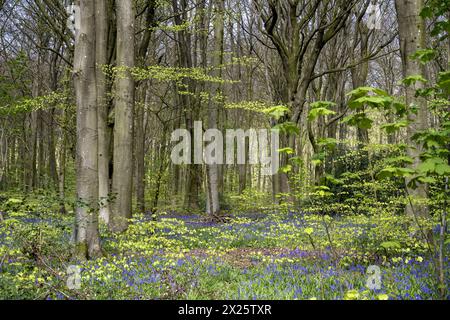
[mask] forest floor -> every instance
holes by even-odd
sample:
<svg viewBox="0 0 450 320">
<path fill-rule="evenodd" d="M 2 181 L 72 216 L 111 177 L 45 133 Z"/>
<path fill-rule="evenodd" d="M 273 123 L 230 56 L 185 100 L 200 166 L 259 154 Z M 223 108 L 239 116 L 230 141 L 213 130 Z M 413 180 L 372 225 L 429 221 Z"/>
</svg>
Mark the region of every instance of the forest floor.
<svg viewBox="0 0 450 320">
<path fill-rule="evenodd" d="M 334 217 L 288 212 L 281 214 L 243 214 L 233 217 L 228 223 L 216 224 L 208 222 L 198 215 L 163 214 L 154 219 L 144 216 L 135 217 L 126 233 L 118 235 L 110 234 L 103 225 L 101 231 L 104 257 L 86 262 L 73 261 L 70 242 L 74 217 L 48 213 L 44 214 L 15 212 L 5 215 L 4 221 L 0 223 L 0 299 L 230 299 L 439 299 L 432 263 L 428 258 L 419 240 L 413 240 L 409 230 L 401 225 L 402 221 L 386 219 L 378 220 L 365 216 Z M 70 265 L 80 266 L 81 289 L 71 289 L 67 287 L 74 274 L 66 273 Z M 368 271 L 370 264 L 380 267 L 379 283 L 377 273 L 371 275 Z M 450 262 L 446 257 L 447 285 L 450 288 Z"/>
</svg>

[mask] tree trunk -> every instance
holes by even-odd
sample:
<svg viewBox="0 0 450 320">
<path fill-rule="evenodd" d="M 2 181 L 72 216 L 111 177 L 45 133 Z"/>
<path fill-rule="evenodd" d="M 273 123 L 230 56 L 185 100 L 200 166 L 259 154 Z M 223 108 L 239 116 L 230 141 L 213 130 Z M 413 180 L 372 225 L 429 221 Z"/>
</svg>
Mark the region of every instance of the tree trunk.
<svg viewBox="0 0 450 320">
<path fill-rule="evenodd" d="M 110 190 L 109 167 L 110 155 L 109 150 L 110 139 L 108 127 L 108 108 L 109 110 L 108 96 L 109 80 L 107 74 L 101 69 L 109 63 L 108 55 L 108 12 L 109 8 L 108 4 L 108 0 L 96 0 L 96 50 L 97 70 L 96 74 L 97 78 L 98 132 L 98 169 L 99 191 L 100 218 L 105 224 L 109 224 L 111 214 L 110 203 Z"/>
<path fill-rule="evenodd" d="M 214 49 L 212 61 L 212 66 L 217 68 L 213 72 L 213 76 L 220 77 L 221 73 L 220 66 L 223 62 L 224 30 L 224 0 L 215 0 L 214 2 L 216 14 L 214 22 Z M 216 215 L 220 212 L 219 189 L 219 164 L 210 164 L 206 166 L 207 178 L 207 212 L 211 215 Z M 219 102 L 215 101 L 215 99 L 221 92 L 220 85 L 214 83 L 211 85 L 209 105 L 208 123 L 210 129 L 217 129 L 217 124 L 219 112 Z"/>
<path fill-rule="evenodd" d="M 80 28 L 76 36 L 74 66 L 76 98 L 77 106 L 77 149 L 76 156 L 77 178 L 77 198 L 75 231 L 76 251 L 76 257 L 83 259 L 95 257 L 101 254 L 100 240 L 98 229 L 98 147 L 96 85 L 95 40 L 95 2 L 88 0 L 79 0 L 80 8 L 81 23 Z"/>
<path fill-rule="evenodd" d="M 37 129 L 38 137 L 38 164 L 37 175 L 36 188 L 46 188 L 45 161 L 45 150 L 44 146 L 45 128 L 44 120 L 43 119 L 46 112 L 43 110 L 38 110 L 38 131 Z"/>
<path fill-rule="evenodd" d="M 29 161 L 29 165 L 26 172 L 27 180 L 27 186 L 26 190 L 29 192 L 33 191 L 36 185 L 37 178 L 36 175 L 37 169 L 36 171 L 37 151 L 37 120 L 38 116 L 37 115 L 37 111 L 33 111 L 30 116 L 31 124 L 31 133 L 29 149 L 31 155 L 28 156 Z"/>
<path fill-rule="evenodd" d="M 351 70 L 352 81 L 353 89 L 364 86 L 366 85 L 369 69 L 369 61 L 367 60 Z M 369 31 L 362 21 L 359 21 L 356 26 L 357 28 L 356 33 L 360 36 L 355 38 L 355 42 L 359 42 L 360 51 L 358 59 L 363 59 L 367 57 L 368 53 Z M 368 129 L 357 127 L 357 136 L 360 147 L 369 143 L 369 138 Z M 355 47 L 356 50 L 356 44 Z"/>
<path fill-rule="evenodd" d="M 144 129 L 145 115 L 144 109 L 147 105 L 145 102 L 144 105 L 139 106 L 136 111 L 136 128 L 135 146 L 136 162 L 136 199 L 138 211 L 141 213 L 145 213 L 145 133 Z M 146 100 L 147 93 L 147 89 L 144 87 L 142 91 L 143 99 Z"/>
<path fill-rule="evenodd" d="M 141 98 L 144 102 L 144 106 L 140 106 L 136 111 L 135 155 L 136 159 L 136 197 L 137 207 L 140 213 L 145 213 L 145 188 L 146 186 L 145 171 L 145 109 L 147 105 L 149 95 L 149 91 L 145 83 L 142 88 L 142 93 Z M 149 0 L 146 14 L 146 18 L 144 22 L 146 30 L 145 31 L 140 44 L 138 52 L 138 63 L 140 67 L 145 67 L 152 34 L 151 26 L 155 26 L 155 10 L 157 5 L 155 0 Z"/>
<path fill-rule="evenodd" d="M 425 75 L 424 68 L 419 61 L 410 59 L 410 56 L 420 49 L 424 47 L 425 27 L 423 19 L 419 15 L 423 7 L 423 0 L 396 0 L 396 9 L 399 28 L 400 46 L 400 50 L 402 58 L 403 72 L 404 77 L 415 75 Z M 420 155 L 422 151 L 421 145 L 417 143 L 411 138 L 415 133 L 428 127 L 427 114 L 427 107 L 426 100 L 420 97 L 416 97 L 415 93 L 417 89 L 423 88 L 422 82 L 417 81 L 415 85 L 409 86 L 405 88 L 406 94 L 406 105 L 408 109 L 414 106 L 418 106 L 418 113 L 410 112 L 409 117 L 410 124 L 407 132 L 409 148 L 409 155 L 415 160 L 414 167 L 420 163 Z M 428 208 L 424 205 L 418 205 L 413 203 L 412 205 L 407 205 L 406 212 L 411 215 L 428 216 Z M 412 199 L 427 198 L 427 189 L 425 184 L 418 184 L 417 188 L 413 189 L 409 188 L 407 190 Z"/>
<path fill-rule="evenodd" d="M 114 136 L 114 162 L 112 191 L 115 198 L 112 207 L 111 229 L 115 232 L 122 232 L 126 230 L 128 226 L 128 220 L 132 215 L 132 185 L 133 177 L 132 173 L 133 137 L 133 122 L 134 102 L 135 82 L 132 76 L 129 68 L 134 67 L 135 61 L 134 27 L 135 19 L 135 8 L 132 0 L 124 0 L 116 2 L 117 26 L 117 65 L 120 69 L 116 85 L 115 117 Z"/>
<path fill-rule="evenodd" d="M 58 176 L 56 162 L 55 138 L 54 135 L 54 118 L 55 108 L 51 108 L 50 112 L 48 129 L 48 158 L 49 164 L 48 170 L 51 180 L 53 183 L 52 188 L 53 186 L 53 190 L 58 190 Z"/>
<path fill-rule="evenodd" d="M 58 176 L 59 174 L 58 185 L 59 203 L 60 207 L 59 212 L 62 214 L 66 214 L 65 201 L 65 177 L 66 155 L 66 139 L 63 139 L 63 140 L 59 156 L 59 169 Z"/>
</svg>

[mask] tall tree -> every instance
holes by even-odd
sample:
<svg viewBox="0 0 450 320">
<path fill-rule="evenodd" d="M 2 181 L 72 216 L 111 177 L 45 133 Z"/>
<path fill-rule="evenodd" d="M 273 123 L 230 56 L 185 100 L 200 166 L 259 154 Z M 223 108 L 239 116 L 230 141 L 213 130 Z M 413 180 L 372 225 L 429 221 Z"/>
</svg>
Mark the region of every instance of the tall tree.
<svg viewBox="0 0 450 320">
<path fill-rule="evenodd" d="M 214 29 L 214 49 L 212 61 L 213 72 L 213 76 L 217 77 L 221 77 L 221 66 L 223 62 L 224 38 L 224 0 L 215 0 L 214 3 L 215 8 Z M 206 169 L 207 175 L 207 212 L 211 215 L 216 215 L 220 211 L 219 190 L 219 176 L 222 172 L 219 168 L 219 164 L 214 163 L 212 164 L 208 164 Z M 208 124 L 210 129 L 217 129 L 218 125 L 219 108 L 221 101 L 221 86 L 217 83 L 212 83 L 211 86 L 208 113 Z"/>
<path fill-rule="evenodd" d="M 96 45 L 95 2 L 88 0 L 81 0 L 76 3 L 80 6 L 80 27 L 76 37 L 75 48 L 74 69 L 77 109 L 77 150 L 76 154 L 77 174 L 77 198 L 75 235 L 76 247 L 76 255 L 81 258 L 88 258 L 98 256 L 101 252 L 98 228 L 98 150 L 97 109 L 96 72 L 95 49 Z"/>
<path fill-rule="evenodd" d="M 144 213 L 145 211 L 145 189 L 146 185 L 145 172 L 146 169 L 145 164 L 145 123 L 146 121 L 144 104 L 148 94 L 148 86 L 145 82 L 142 86 L 137 85 L 138 89 L 137 98 L 144 102 L 144 103 L 135 110 L 135 116 L 136 120 L 135 129 L 135 147 L 136 169 L 136 201 L 139 212 Z M 146 8 L 145 20 L 143 18 L 143 26 L 144 30 L 137 54 L 138 59 L 137 63 L 139 67 L 145 67 L 153 31 L 152 27 L 156 26 L 155 13 L 157 2 L 154 0 L 148 0 L 145 2 Z"/>
<path fill-rule="evenodd" d="M 178 63 L 180 67 L 185 68 L 198 67 L 194 64 L 197 59 L 197 53 L 192 54 L 192 36 L 188 29 L 181 26 L 189 22 L 188 17 L 188 0 L 172 0 L 172 5 L 174 13 L 174 21 L 175 25 L 180 26 L 180 30 L 176 32 Z M 185 185 L 185 194 L 184 205 L 187 210 L 195 210 L 199 209 L 199 197 L 201 182 L 201 165 L 192 164 L 186 168 Z M 179 105 L 177 106 L 184 117 L 187 130 L 194 136 L 194 122 L 198 120 L 199 114 L 198 98 L 194 96 L 182 94 L 178 94 Z M 205 29 L 207 28 L 205 24 L 205 0 L 198 0 L 196 4 L 198 8 L 196 27 L 200 30 L 199 43 L 202 58 L 201 66 L 206 68 L 206 56 L 207 33 L 205 36 Z M 178 90 L 183 91 L 187 89 L 192 92 L 197 92 L 201 91 L 200 85 L 190 79 L 183 79 L 181 85 L 177 85 Z M 197 42 L 197 37 L 194 42 L 194 47 Z M 192 150 L 195 142 L 192 140 L 192 146 Z"/>
<path fill-rule="evenodd" d="M 425 27 L 424 20 L 420 15 L 423 8 L 423 0 L 396 0 L 396 6 L 400 44 L 400 50 L 402 58 L 403 74 L 405 78 L 410 76 L 425 75 L 424 65 L 410 57 L 419 50 L 425 48 Z M 417 81 L 413 85 L 405 87 L 405 98 L 407 107 L 409 111 L 408 141 L 410 147 L 408 150 L 410 156 L 414 159 L 416 167 L 420 162 L 420 155 L 422 151 L 421 145 L 412 139 L 415 133 L 428 127 L 428 120 L 426 99 L 416 96 L 416 90 L 424 88 L 422 81 Z M 409 195 L 415 200 L 419 198 L 423 199 L 427 197 L 427 188 L 425 184 L 419 183 L 416 188 L 408 188 Z M 421 216 L 428 216 L 428 208 L 424 205 L 413 204 L 407 205 L 407 214 L 415 214 Z M 415 107 L 418 111 L 414 111 Z"/>
<path fill-rule="evenodd" d="M 133 125 L 135 82 L 131 74 L 131 70 L 135 65 L 135 14 L 134 1 L 130 0 L 116 1 L 117 29 L 117 67 L 119 71 L 117 77 L 115 91 L 115 114 L 114 137 L 114 162 L 112 191 L 114 198 L 112 206 L 111 229 L 116 232 L 121 232 L 127 229 L 128 225 L 128 220 L 132 215 L 132 182 L 133 178 L 132 167 L 133 160 L 132 156 L 133 152 Z"/>
<path fill-rule="evenodd" d="M 291 112 L 290 118 L 284 117 L 279 121 L 284 122 L 289 121 L 300 125 L 301 129 L 306 131 L 305 119 L 304 115 L 308 89 L 314 79 L 314 72 L 321 53 L 326 44 L 338 34 L 345 25 L 347 20 L 356 1 L 330 0 L 315 0 L 311 1 L 305 0 L 283 1 L 265 0 L 267 1 L 253 2 L 261 17 L 264 26 L 261 32 L 267 36 L 276 51 L 281 62 L 282 70 L 279 75 L 284 78 L 281 95 L 282 103 L 288 106 Z M 284 173 L 279 173 L 273 178 L 274 193 L 284 193 L 289 192 L 288 176 Z M 283 134 L 281 137 L 283 146 L 289 146 L 294 149 L 295 140 Z M 283 154 L 281 158 L 281 166 L 287 165 L 287 157 Z"/>
<path fill-rule="evenodd" d="M 110 137 L 108 127 L 109 99 L 108 90 L 108 78 L 107 73 L 102 69 L 109 63 L 109 41 L 108 43 L 109 25 L 108 13 L 110 10 L 110 0 L 98 0 L 96 3 L 96 52 L 97 72 L 96 76 L 97 86 L 98 122 L 98 169 L 99 191 L 100 218 L 108 225 L 111 213 L 110 206 L 110 185 L 109 168 L 110 156 L 109 152 L 110 146 Z"/>
</svg>

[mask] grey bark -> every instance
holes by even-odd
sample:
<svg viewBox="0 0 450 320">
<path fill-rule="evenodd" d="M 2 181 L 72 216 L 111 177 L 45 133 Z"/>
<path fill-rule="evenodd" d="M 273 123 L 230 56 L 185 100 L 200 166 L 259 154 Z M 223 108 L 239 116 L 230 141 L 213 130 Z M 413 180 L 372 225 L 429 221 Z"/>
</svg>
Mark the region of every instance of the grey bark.
<svg viewBox="0 0 450 320">
<path fill-rule="evenodd" d="M 403 74 L 404 77 L 415 75 L 424 75 L 425 71 L 423 65 L 418 61 L 411 59 L 410 56 L 423 47 L 425 38 L 425 28 L 424 21 L 419 15 L 423 7 L 423 0 L 396 0 L 396 6 L 400 43 L 400 50 L 402 58 Z M 407 130 L 408 140 L 408 144 L 411 146 L 408 151 L 410 156 L 414 159 L 414 166 L 416 166 L 421 162 L 419 157 L 422 150 L 420 144 L 416 143 L 412 138 L 415 133 L 428 127 L 427 105 L 425 99 L 420 97 L 416 97 L 415 93 L 417 89 L 423 88 L 423 83 L 417 80 L 416 84 L 405 88 L 406 94 L 406 104 L 408 109 L 415 105 L 419 108 L 417 113 L 409 112 L 409 119 L 410 123 Z M 407 188 L 409 195 L 413 198 L 427 198 L 427 188 L 425 184 L 418 184 L 417 188 Z M 406 212 L 411 215 L 428 216 L 428 208 L 424 205 L 416 205 L 407 205 Z"/>
<path fill-rule="evenodd" d="M 223 60 L 224 32 L 224 0 L 214 0 L 215 9 L 214 30 L 214 49 L 212 61 L 212 66 L 214 67 L 213 76 L 220 77 L 221 75 L 221 70 L 219 66 L 222 64 Z M 219 189 L 219 164 L 211 164 L 206 166 L 207 178 L 207 212 L 211 215 L 216 215 L 220 212 Z M 222 92 L 219 84 L 213 83 L 211 85 L 209 105 L 208 124 L 210 129 L 217 129 L 218 123 L 217 125 L 220 103 L 214 99 Z"/>
<path fill-rule="evenodd" d="M 76 158 L 77 180 L 77 197 L 75 230 L 76 254 L 79 258 L 88 258 L 97 256 L 101 254 L 100 242 L 98 228 L 98 156 L 97 105 L 96 80 L 95 49 L 95 2 L 87 0 L 80 0 L 81 23 L 80 28 L 76 37 L 74 67 L 75 84 L 77 108 L 77 145 Z"/>
<path fill-rule="evenodd" d="M 109 5 L 108 0 L 98 0 L 96 4 L 96 61 L 97 67 L 96 71 L 97 83 L 98 127 L 98 169 L 99 191 L 100 218 L 104 223 L 108 224 L 111 216 L 110 201 L 110 190 L 109 167 L 110 156 L 109 149 L 110 140 L 108 126 L 108 111 L 109 107 L 108 98 L 108 75 L 103 71 L 103 67 L 107 65 L 109 61 L 108 56 L 108 39 L 109 21 L 108 17 Z"/>
<path fill-rule="evenodd" d="M 124 232 L 128 227 L 128 221 L 132 216 L 132 185 L 133 175 L 132 171 L 133 139 L 133 123 L 135 82 L 131 74 L 130 68 L 135 67 L 135 45 L 134 41 L 135 31 L 135 10 L 133 0 L 124 0 L 116 2 L 117 26 L 117 65 L 120 71 L 117 77 L 115 99 L 114 154 L 114 165 L 112 191 L 115 198 L 112 205 L 111 229 L 115 232 Z"/>
</svg>

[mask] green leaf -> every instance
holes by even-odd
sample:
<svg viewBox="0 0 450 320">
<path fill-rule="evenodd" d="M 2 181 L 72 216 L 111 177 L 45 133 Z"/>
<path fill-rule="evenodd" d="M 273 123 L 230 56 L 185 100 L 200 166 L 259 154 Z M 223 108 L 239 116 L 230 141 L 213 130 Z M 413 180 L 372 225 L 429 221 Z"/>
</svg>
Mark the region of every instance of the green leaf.
<svg viewBox="0 0 450 320">
<path fill-rule="evenodd" d="M 355 98 L 355 99 L 366 95 L 369 93 L 372 93 L 383 96 L 389 96 L 389 94 L 385 91 L 377 88 L 369 87 L 359 87 L 351 91 L 347 94 L 347 96 L 351 96 Z"/>
<path fill-rule="evenodd" d="M 284 173 L 290 173 L 288 172 L 292 171 L 292 166 L 288 164 L 289 165 L 282 166 L 284 167 L 279 168 L 279 172 Z"/>
<path fill-rule="evenodd" d="M 372 126 L 373 120 L 372 120 L 368 118 L 367 117 L 365 113 L 357 113 L 359 114 L 352 115 L 345 117 L 342 121 L 343 123 L 347 123 L 351 126 L 355 126 L 362 129 L 370 129 Z"/>
<path fill-rule="evenodd" d="M 407 77 L 402 80 L 402 84 L 407 85 L 405 86 L 410 86 L 414 84 L 419 81 L 423 83 L 427 83 L 428 81 L 421 75 L 412 75 Z"/>
<path fill-rule="evenodd" d="M 381 247 L 387 250 L 392 249 L 401 249 L 401 244 L 399 242 L 395 241 L 388 241 L 381 243 L 380 246 Z"/>
<path fill-rule="evenodd" d="M 344 296 L 344 300 L 356 300 L 358 299 L 360 295 L 358 291 L 356 290 L 350 290 L 346 292 Z"/>
<path fill-rule="evenodd" d="M 288 160 L 291 161 L 293 164 L 300 165 L 298 166 L 302 165 L 303 161 L 301 158 L 302 157 L 296 156 L 294 157 L 292 157 Z"/>
<path fill-rule="evenodd" d="M 308 117 L 309 120 L 312 121 L 316 119 L 321 116 L 325 116 L 332 115 L 336 114 L 336 112 L 325 108 L 320 107 L 322 108 L 317 108 L 310 110 Z"/>
<path fill-rule="evenodd" d="M 415 172 L 416 171 L 410 168 L 397 168 L 397 170 L 396 175 L 404 177 L 408 177 L 414 174 Z"/>
<path fill-rule="evenodd" d="M 326 176 L 325 174 L 325 180 L 331 183 L 331 184 L 338 185 L 343 185 L 344 183 L 344 181 L 340 179 L 338 179 L 332 175 L 327 174 Z"/>
<path fill-rule="evenodd" d="M 311 109 L 320 108 L 325 108 L 330 109 L 328 108 L 336 106 L 336 103 L 329 101 L 318 101 L 311 103 Z"/>
<path fill-rule="evenodd" d="M 414 161 L 411 157 L 407 156 L 397 156 L 399 157 L 390 158 L 386 159 L 387 163 L 405 163 L 412 164 Z"/>
<path fill-rule="evenodd" d="M 23 202 L 23 200 L 14 198 L 11 198 L 7 200 L 6 204 L 22 204 Z"/>
<path fill-rule="evenodd" d="M 390 134 L 398 131 L 402 128 L 404 128 L 408 126 L 408 122 L 407 120 L 403 120 L 398 122 L 393 123 L 389 123 L 381 125 L 380 128 L 386 130 L 386 133 Z"/>
<path fill-rule="evenodd" d="M 435 168 L 435 172 L 440 176 L 446 176 L 450 175 L 450 166 L 448 164 L 442 163 L 444 164 L 437 164 Z"/>
<path fill-rule="evenodd" d="M 278 120 L 289 112 L 289 108 L 286 107 L 282 105 L 278 105 L 280 106 L 275 106 L 271 108 L 265 109 L 263 112 L 267 114 L 277 120 Z"/>
<path fill-rule="evenodd" d="M 358 98 L 349 102 L 349 106 L 354 109 L 360 108 L 361 107 L 365 105 L 367 105 L 374 108 L 385 107 L 389 106 L 393 101 L 392 97 L 386 96 L 364 96 L 359 98 Z"/>
<path fill-rule="evenodd" d="M 285 134 L 289 134 L 296 135 L 300 134 L 300 131 L 298 127 L 295 123 L 291 122 L 285 122 L 274 126 L 272 129 L 273 130 L 278 130 L 283 133 Z"/>
<path fill-rule="evenodd" d="M 324 116 L 336 114 L 336 112 L 329 109 L 332 107 L 336 106 L 336 103 L 328 101 L 317 101 L 312 103 L 311 104 L 311 109 L 308 116 L 308 119 L 312 121 L 316 119 L 321 116 Z"/>
<path fill-rule="evenodd" d="M 331 150 L 335 148 L 338 142 L 338 140 L 333 138 L 323 138 L 319 139 L 317 144 L 320 146 L 324 146 Z"/>
<path fill-rule="evenodd" d="M 444 95 L 448 96 L 450 93 L 450 71 L 446 71 L 444 72 L 440 72 L 438 75 L 438 77 L 437 86 L 443 91 Z"/>
<path fill-rule="evenodd" d="M 444 176 L 450 174 L 450 167 L 443 158 L 433 157 L 427 159 L 423 162 L 419 164 L 418 168 L 419 172 L 423 173 L 424 174 L 432 174 L 434 173 L 440 176 Z"/>
<path fill-rule="evenodd" d="M 280 153 L 293 154 L 294 152 L 294 150 L 292 148 L 288 147 L 280 149 L 277 151 Z"/>
<path fill-rule="evenodd" d="M 318 165 L 322 164 L 325 159 L 325 153 L 323 152 L 318 153 L 314 154 L 311 161 L 314 166 L 318 166 Z"/>
<path fill-rule="evenodd" d="M 432 177 L 426 177 L 421 176 L 417 177 L 417 179 L 420 183 L 427 184 L 431 184 L 436 182 L 436 179 Z"/>
<path fill-rule="evenodd" d="M 357 126 L 359 128 L 364 129 L 368 129 L 372 128 L 372 126 L 373 120 L 372 120 L 368 118 L 362 118 L 358 121 Z"/>
<path fill-rule="evenodd" d="M 425 64 L 435 59 L 436 55 L 436 51 L 432 49 L 419 49 L 421 50 L 417 50 L 414 54 L 411 55 L 411 59 L 420 61 L 420 63 Z"/>
<path fill-rule="evenodd" d="M 420 13 L 420 16 L 423 18 L 432 18 L 433 16 L 433 12 L 431 8 L 427 6 L 428 7 L 424 7 Z"/>
<path fill-rule="evenodd" d="M 383 179 L 394 176 L 397 171 L 397 168 L 393 167 L 386 167 L 379 172 L 377 176 L 379 179 Z"/>
</svg>

